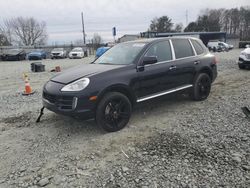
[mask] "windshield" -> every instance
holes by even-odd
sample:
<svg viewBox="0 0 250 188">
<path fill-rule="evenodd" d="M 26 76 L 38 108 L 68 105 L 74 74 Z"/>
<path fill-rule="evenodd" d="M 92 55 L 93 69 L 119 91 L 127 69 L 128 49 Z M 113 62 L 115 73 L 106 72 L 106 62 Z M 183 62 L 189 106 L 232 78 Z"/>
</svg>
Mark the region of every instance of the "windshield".
<svg viewBox="0 0 250 188">
<path fill-rule="evenodd" d="M 145 43 L 135 42 L 131 43 L 122 43 L 115 46 L 110 49 L 100 57 L 93 63 L 97 64 L 131 64 L 142 49 L 145 45 Z"/>
</svg>

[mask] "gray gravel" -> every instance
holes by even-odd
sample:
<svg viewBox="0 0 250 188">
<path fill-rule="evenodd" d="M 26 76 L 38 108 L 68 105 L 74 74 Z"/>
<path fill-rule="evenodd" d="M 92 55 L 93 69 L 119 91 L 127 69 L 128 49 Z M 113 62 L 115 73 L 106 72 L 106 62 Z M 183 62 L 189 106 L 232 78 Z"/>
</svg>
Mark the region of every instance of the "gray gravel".
<svg viewBox="0 0 250 188">
<path fill-rule="evenodd" d="M 160 187 L 250 187 L 250 122 L 242 112 L 240 108 L 244 106 L 250 107 L 250 75 L 249 70 L 239 70 L 236 63 L 240 50 L 235 50 L 224 53 L 215 53 L 219 61 L 218 65 L 219 75 L 212 87 L 211 95 L 205 102 L 191 102 L 186 95 L 176 94 L 145 102 L 137 105 L 128 126 L 120 132 L 105 134 L 97 127 L 93 121 L 84 121 L 62 116 L 46 111 L 40 123 L 36 125 L 35 121 L 41 106 L 41 90 L 44 83 L 53 75 L 49 70 L 58 65 L 64 70 L 72 66 L 90 62 L 93 58 L 78 60 L 45 60 L 46 72 L 42 73 L 30 73 L 30 62 L 0 62 L 1 71 L 0 80 L 0 187 L 145 187 L 153 188 Z M 33 96 L 25 97 L 20 95 L 24 86 L 22 79 L 22 72 L 29 72 L 31 86 L 37 91 Z"/>
</svg>

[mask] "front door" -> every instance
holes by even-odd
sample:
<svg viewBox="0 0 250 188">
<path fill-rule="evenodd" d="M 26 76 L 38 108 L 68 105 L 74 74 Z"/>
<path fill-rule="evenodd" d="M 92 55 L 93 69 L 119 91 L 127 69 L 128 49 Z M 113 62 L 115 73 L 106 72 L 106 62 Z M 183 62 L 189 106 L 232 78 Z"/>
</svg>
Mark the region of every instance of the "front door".
<svg viewBox="0 0 250 188">
<path fill-rule="evenodd" d="M 138 95 L 137 97 L 141 98 L 146 96 L 153 95 L 158 93 L 172 88 L 175 84 L 174 74 L 171 73 L 173 73 L 175 68 L 172 61 L 172 53 L 170 44 L 169 40 L 165 40 L 167 41 L 161 41 L 154 44 L 149 47 L 145 55 L 146 56 L 156 56 L 158 61 L 157 63 L 148 65 L 144 65 L 141 69 L 138 69 L 139 83 L 139 90 Z"/>
</svg>

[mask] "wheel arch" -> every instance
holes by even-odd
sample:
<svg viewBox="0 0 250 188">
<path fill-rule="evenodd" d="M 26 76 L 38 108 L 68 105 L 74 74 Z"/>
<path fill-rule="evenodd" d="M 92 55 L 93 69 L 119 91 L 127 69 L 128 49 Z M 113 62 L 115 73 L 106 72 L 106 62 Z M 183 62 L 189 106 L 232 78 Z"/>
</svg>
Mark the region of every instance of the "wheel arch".
<svg viewBox="0 0 250 188">
<path fill-rule="evenodd" d="M 213 74 L 212 70 L 207 67 L 205 67 L 203 68 L 197 72 L 197 73 L 195 77 L 196 79 L 199 74 L 204 73 L 208 74 L 208 75 L 211 79 L 212 82 L 213 78 Z"/>
<path fill-rule="evenodd" d="M 132 105 L 134 105 L 136 101 L 136 97 L 130 87 L 124 84 L 114 84 L 116 85 L 112 85 L 103 90 L 98 96 L 97 103 L 98 104 L 106 93 L 111 92 L 118 92 L 124 94 L 130 101 Z"/>
</svg>

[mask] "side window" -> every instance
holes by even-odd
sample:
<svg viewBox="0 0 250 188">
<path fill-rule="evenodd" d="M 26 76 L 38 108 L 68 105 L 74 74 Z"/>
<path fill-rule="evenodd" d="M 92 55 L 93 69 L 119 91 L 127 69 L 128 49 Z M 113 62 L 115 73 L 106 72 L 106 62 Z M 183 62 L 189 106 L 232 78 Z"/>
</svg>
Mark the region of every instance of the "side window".
<svg viewBox="0 0 250 188">
<path fill-rule="evenodd" d="M 204 54 L 204 49 L 203 48 L 199 42 L 195 40 L 191 40 L 197 54 L 198 55 L 202 54 L 203 52 Z"/>
<path fill-rule="evenodd" d="M 165 61 L 172 60 L 172 56 L 171 49 L 169 41 L 161 41 L 163 42 L 159 42 L 150 47 L 150 48 L 147 52 L 145 56 L 156 56 L 159 63 L 160 62 Z"/>
<path fill-rule="evenodd" d="M 194 56 L 194 54 L 191 44 L 190 44 L 188 39 L 172 39 L 172 41 L 175 53 L 176 59 L 181 58 L 192 56 Z"/>
</svg>

